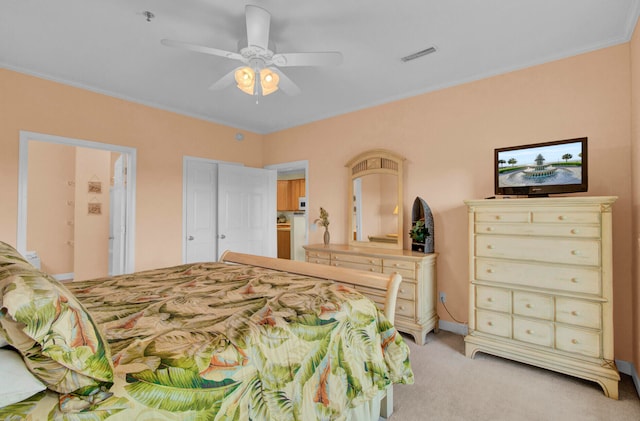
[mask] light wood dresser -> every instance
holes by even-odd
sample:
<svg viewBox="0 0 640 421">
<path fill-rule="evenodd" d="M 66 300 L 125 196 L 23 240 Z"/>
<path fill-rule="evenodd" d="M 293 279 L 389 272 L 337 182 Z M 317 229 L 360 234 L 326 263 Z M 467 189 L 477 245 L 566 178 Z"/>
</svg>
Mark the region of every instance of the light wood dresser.
<svg viewBox="0 0 640 421">
<path fill-rule="evenodd" d="M 327 246 L 321 244 L 305 246 L 307 262 L 343 267 L 387 274 L 398 272 L 403 279 L 399 290 L 394 324 L 398 330 L 412 335 L 416 343 L 424 345 L 426 333 L 432 330 L 437 331 L 438 317 L 436 311 L 436 261 L 437 253 L 427 254 L 403 250 L 352 247 L 347 245 L 331 244 Z M 384 304 L 384 297 L 373 290 L 369 290 L 363 287 L 354 287 L 370 298 L 380 306 Z"/>
<path fill-rule="evenodd" d="M 511 359 L 597 382 L 609 397 L 617 399 L 619 375 L 614 362 L 612 306 L 612 228 L 611 207 L 617 197 L 560 197 L 552 198 L 473 200 L 466 201 L 469 216 L 470 296 L 469 333 L 465 338 L 465 353 L 470 359 L 479 351 Z"/>
</svg>

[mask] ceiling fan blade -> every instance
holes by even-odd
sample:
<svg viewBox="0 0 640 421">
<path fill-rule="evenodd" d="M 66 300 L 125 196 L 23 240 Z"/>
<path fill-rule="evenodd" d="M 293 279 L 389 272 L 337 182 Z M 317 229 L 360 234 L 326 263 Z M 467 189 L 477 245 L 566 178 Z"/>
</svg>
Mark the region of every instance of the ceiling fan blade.
<svg viewBox="0 0 640 421">
<path fill-rule="evenodd" d="M 231 59 L 244 60 L 241 54 L 209 47 L 202 46 L 173 40 L 166 39 L 162 39 L 160 43 L 166 46 L 179 48 L 197 52 L 206 54 L 219 56 Z"/>
<path fill-rule="evenodd" d="M 281 67 L 304 66 L 323 66 L 338 65 L 342 63 L 343 57 L 340 52 L 313 52 L 309 53 L 286 53 L 274 54 L 272 60 L 274 64 Z"/>
<path fill-rule="evenodd" d="M 245 66 L 241 66 L 236 68 L 229 72 L 212 84 L 209 88 L 211 90 L 221 90 L 235 83 L 235 72 Z"/>
<path fill-rule="evenodd" d="M 257 6 L 250 5 L 246 5 L 245 10 L 246 18 L 247 36 L 248 46 L 255 46 L 267 50 L 268 48 L 270 25 L 271 16 L 268 11 Z"/>
<path fill-rule="evenodd" d="M 301 89 L 287 76 L 281 71 L 275 67 L 269 67 L 269 69 L 278 74 L 279 78 L 279 82 L 278 87 L 286 94 L 290 96 L 294 96 L 301 93 Z"/>
</svg>

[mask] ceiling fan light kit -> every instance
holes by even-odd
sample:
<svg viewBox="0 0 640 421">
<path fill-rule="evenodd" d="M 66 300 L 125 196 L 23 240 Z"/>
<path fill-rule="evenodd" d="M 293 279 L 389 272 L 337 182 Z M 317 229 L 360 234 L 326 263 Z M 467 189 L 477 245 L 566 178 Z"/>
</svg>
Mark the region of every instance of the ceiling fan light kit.
<svg viewBox="0 0 640 421">
<path fill-rule="evenodd" d="M 287 95 L 295 95 L 300 93 L 300 88 L 276 67 L 311 66 L 321 66 L 338 65 L 342 63 L 342 54 L 337 52 L 275 53 L 275 48 L 269 40 L 269 36 L 271 15 L 264 9 L 257 6 L 247 5 L 245 9 L 247 36 L 247 45 L 236 52 L 227 51 L 214 48 L 165 39 L 160 42 L 166 46 L 175 47 L 234 60 L 241 61 L 245 65 L 235 69 L 212 84 L 210 88 L 214 90 L 222 89 L 232 84 L 234 80 L 238 89 L 250 95 L 266 96 L 280 89 Z M 260 83 L 255 83 L 259 76 Z"/>
</svg>

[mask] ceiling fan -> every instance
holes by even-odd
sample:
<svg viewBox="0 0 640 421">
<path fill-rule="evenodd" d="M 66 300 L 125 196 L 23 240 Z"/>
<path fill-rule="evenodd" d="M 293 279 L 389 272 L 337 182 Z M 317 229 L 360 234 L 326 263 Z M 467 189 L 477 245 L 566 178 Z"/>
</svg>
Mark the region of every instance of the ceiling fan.
<svg viewBox="0 0 640 421">
<path fill-rule="evenodd" d="M 234 52 L 167 39 L 162 39 L 161 43 L 166 46 L 175 47 L 206 54 L 214 55 L 242 62 L 244 64 L 236 68 L 212 84 L 209 89 L 220 90 L 230 85 L 235 81 L 239 89 L 251 95 L 269 95 L 280 88 L 285 94 L 292 95 L 300 94 L 300 88 L 278 68 L 281 67 L 338 65 L 342 63 L 342 53 L 333 51 L 322 52 L 276 53 L 274 45 L 269 39 L 271 14 L 260 6 L 246 5 L 245 10 L 247 34 L 246 47 L 242 39 L 239 43 L 239 52 Z"/>
</svg>

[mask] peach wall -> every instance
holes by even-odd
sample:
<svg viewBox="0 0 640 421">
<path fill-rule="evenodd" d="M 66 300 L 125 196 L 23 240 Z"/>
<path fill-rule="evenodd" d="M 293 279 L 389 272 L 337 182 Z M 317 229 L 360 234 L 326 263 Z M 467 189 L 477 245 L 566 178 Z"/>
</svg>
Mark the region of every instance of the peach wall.
<svg viewBox="0 0 640 421">
<path fill-rule="evenodd" d="M 634 341 L 634 363 L 637 371 L 640 371 L 640 24 L 637 24 L 634 34 L 630 43 L 631 61 L 631 156 L 633 196 L 633 232 L 632 247 L 634 259 L 633 260 L 633 290 L 631 295 L 634 303 L 632 318 L 635 322 Z"/>
<path fill-rule="evenodd" d="M 244 140 L 239 142 L 234 139 L 236 129 L 122 100 L 0 68 L 0 183 L 2 198 L 0 205 L 0 240 L 16 245 L 19 134 L 21 130 L 137 148 L 136 246 L 135 250 L 136 270 L 179 264 L 182 260 L 182 160 L 185 155 L 243 163 L 249 166 L 262 167 L 262 135 L 244 132 Z"/>
<path fill-rule="evenodd" d="M 466 321 L 468 316 L 468 277 L 467 212 L 462 200 L 493 196 L 493 148 L 584 136 L 589 136 L 590 170 L 588 195 L 612 195 L 620 196 L 614 207 L 614 280 L 616 358 L 632 360 L 631 238 L 630 127 L 630 72 L 629 47 L 625 44 L 410 98 L 267 135 L 264 159 L 266 164 L 309 159 L 309 207 L 312 219 L 321 205 L 331 214 L 331 242 L 345 242 L 347 233 L 347 172 L 343 165 L 355 155 L 371 148 L 387 148 L 406 157 L 404 212 L 406 249 L 411 206 L 416 195 L 422 197 L 432 209 L 435 222 L 435 248 L 439 255 L 437 266 L 438 290 L 446 292 L 448 309 L 457 320 Z M 442 319 L 452 321 L 440 303 L 437 312 Z M 310 233 L 310 242 L 321 242 L 320 231 Z"/>
<path fill-rule="evenodd" d="M 28 145 L 29 160 L 27 201 L 28 205 L 26 246 L 28 250 L 37 252 L 40 258 L 42 271 L 52 274 L 64 274 L 73 272 L 74 263 L 72 242 L 74 226 L 68 223 L 73 223 L 74 217 L 75 148 L 69 146 L 49 143 L 30 141 Z"/>
</svg>

